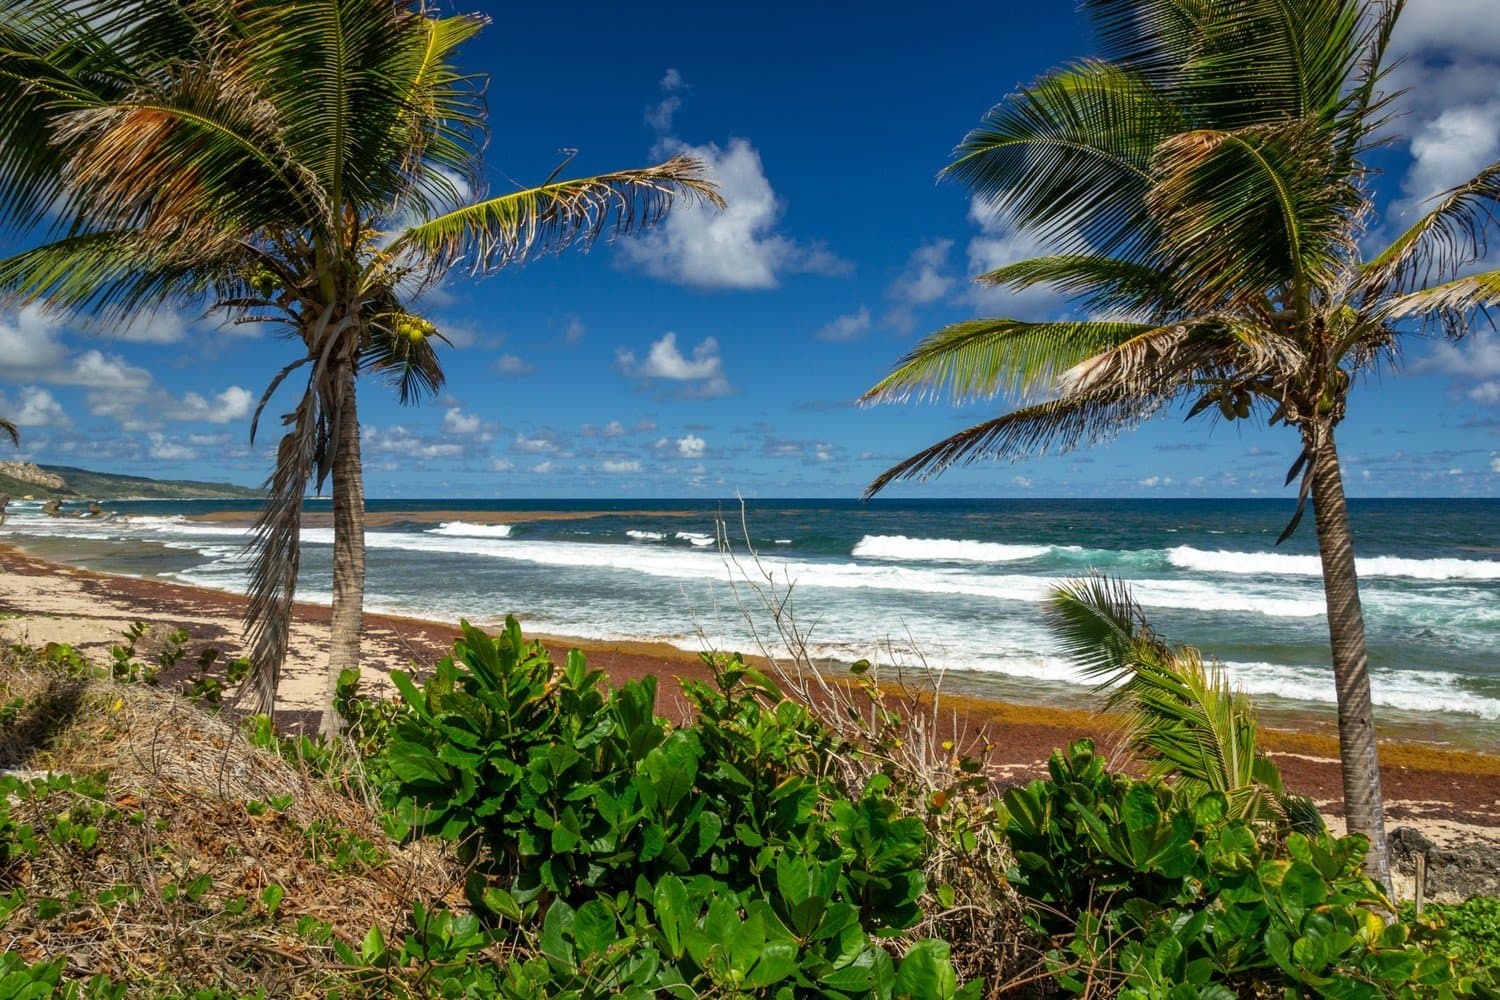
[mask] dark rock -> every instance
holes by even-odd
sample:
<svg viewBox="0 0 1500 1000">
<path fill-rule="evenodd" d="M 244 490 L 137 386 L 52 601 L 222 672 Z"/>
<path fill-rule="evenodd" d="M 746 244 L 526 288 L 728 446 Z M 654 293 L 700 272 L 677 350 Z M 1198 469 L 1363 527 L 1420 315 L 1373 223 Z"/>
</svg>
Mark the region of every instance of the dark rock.
<svg viewBox="0 0 1500 1000">
<path fill-rule="evenodd" d="M 61 501 L 57 499 L 53 499 L 46 502 L 41 508 L 43 513 L 50 517 L 56 518 L 62 516 L 61 509 Z"/>
<path fill-rule="evenodd" d="M 1477 896 L 1500 896 L 1500 853 L 1492 842 L 1476 841 L 1441 848 L 1412 827 L 1401 827 L 1393 831 L 1388 838 L 1394 870 L 1410 878 L 1414 876 L 1416 855 L 1425 854 L 1427 858 L 1427 897 L 1434 899 L 1467 899 Z"/>
</svg>

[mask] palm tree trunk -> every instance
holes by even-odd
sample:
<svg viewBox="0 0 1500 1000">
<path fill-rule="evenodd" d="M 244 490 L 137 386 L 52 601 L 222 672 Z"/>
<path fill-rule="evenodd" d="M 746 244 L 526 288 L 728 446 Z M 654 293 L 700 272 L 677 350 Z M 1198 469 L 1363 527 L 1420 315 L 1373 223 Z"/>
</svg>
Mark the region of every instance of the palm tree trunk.
<svg viewBox="0 0 1500 1000">
<path fill-rule="evenodd" d="M 333 528 L 334 532 L 333 589 L 328 670 L 319 732 L 330 737 L 338 733 L 339 719 L 333 707 L 338 679 L 342 671 L 359 666 L 363 619 L 363 603 L 365 576 L 365 513 L 359 431 L 355 398 L 356 376 L 354 359 L 343 361 L 337 377 L 341 402 L 332 471 Z"/>
<path fill-rule="evenodd" d="M 1368 670 L 1368 657 L 1349 518 L 1332 425 L 1314 429 L 1317 436 L 1312 469 L 1312 495 L 1322 569 L 1337 695 L 1340 756 L 1347 829 L 1367 836 L 1371 848 L 1364 868 L 1390 894 L 1392 887 Z"/>
</svg>

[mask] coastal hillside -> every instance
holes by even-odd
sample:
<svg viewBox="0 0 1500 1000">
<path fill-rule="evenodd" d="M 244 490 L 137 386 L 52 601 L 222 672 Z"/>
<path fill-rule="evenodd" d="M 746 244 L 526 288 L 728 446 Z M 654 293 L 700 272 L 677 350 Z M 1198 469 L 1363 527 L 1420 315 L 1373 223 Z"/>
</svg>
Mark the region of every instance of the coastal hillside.
<svg viewBox="0 0 1500 1000">
<path fill-rule="evenodd" d="M 195 481 L 159 480 L 144 477 L 97 472 L 78 468 L 10 461 L 0 463 L 0 492 L 13 498 L 54 499 L 237 499 L 262 497 L 262 491 L 230 484 Z"/>
</svg>

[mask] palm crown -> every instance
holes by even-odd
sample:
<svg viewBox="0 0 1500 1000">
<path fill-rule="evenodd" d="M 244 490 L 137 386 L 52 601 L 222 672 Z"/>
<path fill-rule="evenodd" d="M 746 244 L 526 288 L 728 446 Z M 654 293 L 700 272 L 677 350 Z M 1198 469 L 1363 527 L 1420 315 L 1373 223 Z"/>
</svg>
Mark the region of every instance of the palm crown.
<svg viewBox="0 0 1500 1000">
<path fill-rule="evenodd" d="M 44 231 L 50 240 L 0 263 L 0 296 L 46 299 L 53 307 L 121 317 L 168 300 L 202 300 L 233 322 L 276 323 L 303 351 L 269 385 L 260 408 L 292 373 L 306 369 L 305 391 L 286 416 L 268 503 L 257 525 L 249 614 L 262 710 L 269 710 L 286 638 L 297 567 L 301 498 L 311 477 L 320 486 L 332 469 L 339 503 L 339 457 L 357 456 L 349 477 L 359 479 L 353 379 L 362 370 L 382 373 L 410 403 L 442 386 L 432 323 L 412 311 L 420 294 L 458 263 L 479 272 L 609 232 L 650 224 L 679 196 L 719 201 L 695 160 L 679 157 L 651 168 L 613 173 L 486 197 L 480 152 L 486 139 L 483 82 L 456 69 L 454 51 L 486 23 L 480 16 L 435 17 L 417 0 L 0 0 L 0 218 Z"/>
<path fill-rule="evenodd" d="M 1482 228 L 1500 191 L 1500 164 L 1438 198 L 1417 222 L 1373 257 L 1362 252 L 1375 216 L 1362 155 L 1378 140 L 1388 100 L 1379 90 L 1389 39 L 1402 3 L 1364 0 L 1089 0 L 1107 56 L 1056 70 L 999 104 L 965 139 L 945 174 L 964 182 L 1020 229 L 1042 239 L 1055 254 L 1011 264 L 979 277 L 982 283 L 1017 290 L 1048 283 L 1073 296 L 1087 320 L 1030 323 L 1000 318 L 962 322 L 929 336 L 865 397 L 871 401 L 944 394 L 963 400 L 1011 393 L 1030 404 L 937 443 L 882 474 L 867 491 L 983 457 L 1009 458 L 1092 443 L 1149 417 L 1173 401 L 1232 420 L 1260 414 L 1297 427 L 1313 450 L 1323 427 L 1338 423 L 1353 378 L 1396 355 L 1401 320 L 1418 317 L 1458 336 L 1475 308 L 1500 298 L 1500 271 L 1459 276 L 1482 252 Z"/>
</svg>

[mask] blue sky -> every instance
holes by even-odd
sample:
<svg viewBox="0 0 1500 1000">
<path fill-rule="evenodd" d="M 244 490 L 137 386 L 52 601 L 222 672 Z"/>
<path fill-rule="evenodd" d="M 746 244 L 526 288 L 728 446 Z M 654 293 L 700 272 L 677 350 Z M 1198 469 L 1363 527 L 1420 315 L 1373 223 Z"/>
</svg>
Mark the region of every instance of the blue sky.
<svg viewBox="0 0 1500 1000">
<path fill-rule="evenodd" d="M 1060 316 L 1068 304 L 1042 291 L 1014 297 L 975 289 L 968 278 L 1034 250 L 997 221 L 974 212 L 963 187 L 935 181 L 952 148 L 994 102 L 1055 64 L 1093 51 L 1087 24 L 1067 3 L 902 5 L 774 2 L 654 16 L 604 3 L 573 4 L 561 26 L 555 8 L 509 4 L 463 53 L 468 69 L 489 73 L 492 138 L 487 156 L 493 189 L 545 179 L 566 149 L 577 149 L 570 175 L 641 165 L 682 149 L 709 159 L 731 208 L 680 212 L 643 238 L 537 260 L 482 281 L 455 274 L 424 306 L 457 347 L 444 353 L 449 382 L 441 400 L 406 409 L 374 381 L 360 390 L 370 496 L 853 496 L 879 471 L 917 449 L 995 412 L 1000 405 L 852 406 L 924 332 L 973 315 Z M 96 330 L 28 308 L 0 311 L 0 412 L 21 424 L 25 459 L 163 477 L 260 482 L 269 470 L 271 436 L 249 447 L 249 409 L 293 349 L 276 337 L 216 328 L 189 310 L 166 310 L 118 329 Z M 1359 388 L 1340 440 L 1351 494 L 1500 496 L 1500 337 L 1484 330 L 1459 346 L 1412 342 L 1405 370 Z M 1380 154 L 1378 192 L 1395 213 L 1500 157 L 1500 23 L 1487 0 L 1411 0 L 1399 38 L 1405 141 Z M 1296 446 L 1291 432 L 1183 422 L 1177 413 L 1091 451 L 954 470 L 929 484 L 893 487 L 892 496 L 1276 496 Z"/>
</svg>

